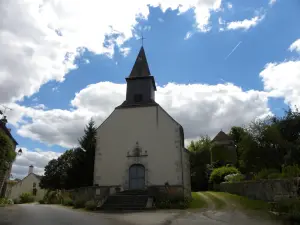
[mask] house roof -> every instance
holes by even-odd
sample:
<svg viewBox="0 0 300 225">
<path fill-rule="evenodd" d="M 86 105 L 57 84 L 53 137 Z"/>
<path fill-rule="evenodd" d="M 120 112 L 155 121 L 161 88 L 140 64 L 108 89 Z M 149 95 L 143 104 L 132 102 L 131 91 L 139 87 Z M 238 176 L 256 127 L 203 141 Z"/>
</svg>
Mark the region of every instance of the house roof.
<svg viewBox="0 0 300 225">
<path fill-rule="evenodd" d="M 146 77 L 151 76 L 150 70 L 148 64 L 146 57 L 145 51 L 143 47 L 142 46 L 137 57 L 135 63 L 129 76 L 129 78 L 140 77 Z"/>
<path fill-rule="evenodd" d="M 13 137 L 10 131 L 6 126 L 6 125 L 0 122 L 0 129 L 2 129 L 9 137 L 14 143 L 15 145 L 19 145 L 18 144 L 14 138 Z"/>
<path fill-rule="evenodd" d="M 212 141 L 212 142 L 219 141 L 227 141 L 232 140 L 231 137 L 224 132 L 222 131 L 220 131 L 214 138 Z"/>
</svg>

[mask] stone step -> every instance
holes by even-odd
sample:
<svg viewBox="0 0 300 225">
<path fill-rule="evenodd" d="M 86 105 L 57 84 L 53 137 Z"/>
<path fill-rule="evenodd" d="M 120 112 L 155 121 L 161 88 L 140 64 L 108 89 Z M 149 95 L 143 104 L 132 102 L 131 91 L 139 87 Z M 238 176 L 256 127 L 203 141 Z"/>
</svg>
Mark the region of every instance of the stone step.
<svg viewBox="0 0 300 225">
<path fill-rule="evenodd" d="M 120 192 L 113 195 L 109 196 L 105 202 L 102 206 L 101 209 L 106 210 L 138 210 L 145 209 L 147 203 L 148 197 L 148 196 L 144 190 L 137 191 L 135 190 L 130 190 L 128 191 Z"/>
</svg>

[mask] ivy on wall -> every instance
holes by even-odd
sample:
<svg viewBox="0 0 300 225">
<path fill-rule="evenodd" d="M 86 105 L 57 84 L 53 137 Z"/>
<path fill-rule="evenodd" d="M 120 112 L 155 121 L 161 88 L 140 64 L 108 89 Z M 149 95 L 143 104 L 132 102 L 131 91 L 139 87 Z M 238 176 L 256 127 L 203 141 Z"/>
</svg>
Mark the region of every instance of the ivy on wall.
<svg viewBox="0 0 300 225">
<path fill-rule="evenodd" d="M 13 162 L 14 161 L 16 157 L 16 153 L 14 150 L 14 145 L 12 141 L 7 135 L 7 134 L 0 130 L 0 171 L 4 171 L 8 169 L 9 164 Z"/>
</svg>

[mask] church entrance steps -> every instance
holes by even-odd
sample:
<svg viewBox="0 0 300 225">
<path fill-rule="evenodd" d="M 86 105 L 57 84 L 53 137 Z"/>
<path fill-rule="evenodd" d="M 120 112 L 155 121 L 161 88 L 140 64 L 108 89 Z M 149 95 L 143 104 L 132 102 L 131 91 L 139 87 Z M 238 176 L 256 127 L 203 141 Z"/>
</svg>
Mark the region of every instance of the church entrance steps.
<svg viewBox="0 0 300 225">
<path fill-rule="evenodd" d="M 148 195 L 146 191 L 142 190 L 128 190 L 126 191 L 120 192 L 113 195 L 109 196 L 100 209 L 105 210 L 141 210 L 145 209 L 148 201 L 149 196 Z"/>
</svg>

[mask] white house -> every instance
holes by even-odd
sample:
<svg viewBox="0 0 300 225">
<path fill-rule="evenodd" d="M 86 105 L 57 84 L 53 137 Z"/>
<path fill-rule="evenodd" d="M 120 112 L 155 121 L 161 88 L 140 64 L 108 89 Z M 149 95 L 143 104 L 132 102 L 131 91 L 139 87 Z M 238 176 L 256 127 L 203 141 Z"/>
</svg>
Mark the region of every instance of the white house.
<svg viewBox="0 0 300 225">
<path fill-rule="evenodd" d="M 95 156 L 94 175 L 94 184 L 98 186 L 118 186 L 123 190 L 145 190 L 151 187 L 169 187 L 181 192 L 187 197 L 191 196 L 189 154 L 184 145 L 184 132 L 182 126 L 169 115 L 155 100 L 155 96 L 156 86 L 154 77 L 151 76 L 143 46 L 139 53 L 130 75 L 126 78 L 127 86 L 126 100 L 112 112 L 108 118 L 97 128 L 97 143 Z"/>
<path fill-rule="evenodd" d="M 24 178 L 12 186 L 10 190 L 7 190 L 7 196 L 12 199 L 20 198 L 18 197 L 23 193 L 31 193 L 34 197 L 36 202 L 37 201 L 43 199 L 44 195 L 46 191 L 45 190 L 40 188 L 39 185 L 41 177 L 41 176 L 34 173 L 33 172 L 33 168 L 35 168 L 31 165 L 29 168 L 28 175 Z"/>
</svg>

